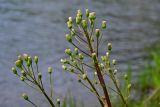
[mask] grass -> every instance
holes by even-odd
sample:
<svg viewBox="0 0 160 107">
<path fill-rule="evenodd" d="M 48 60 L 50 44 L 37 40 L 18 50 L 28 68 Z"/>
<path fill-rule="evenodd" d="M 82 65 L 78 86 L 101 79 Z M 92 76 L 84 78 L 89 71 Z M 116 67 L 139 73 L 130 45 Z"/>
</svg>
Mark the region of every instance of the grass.
<svg viewBox="0 0 160 107">
<path fill-rule="evenodd" d="M 144 68 L 142 72 L 138 78 L 135 84 L 135 87 L 134 92 L 135 90 L 138 96 L 138 101 L 135 97 L 136 100 L 131 100 L 130 103 L 130 107 L 160 107 L 160 49 L 160 44 L 158 44 L 154 45 L 154 48 L 152 48 L 146 49 L 149 50 L 149 56 L 150 60 L 149 61 Z"/>
</svg>

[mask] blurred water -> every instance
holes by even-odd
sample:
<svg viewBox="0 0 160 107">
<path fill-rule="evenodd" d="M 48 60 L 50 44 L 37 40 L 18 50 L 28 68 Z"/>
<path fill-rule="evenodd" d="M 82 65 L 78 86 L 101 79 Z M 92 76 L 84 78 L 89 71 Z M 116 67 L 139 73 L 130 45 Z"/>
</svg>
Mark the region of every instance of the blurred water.
<svg viewBox="0 0 160 107">
<path fill-rule="evenodd" d="M 63 95 L 68 94 L 68 89 L 75 96 L 83 101 L 88 103 L 87 107 L 95 107 L 96 103 L 94 98 L 90 97 L 91 95 L 76 82 L 71 82 L 70 79 L 73 75 L 61 73 L 61 67 L 59 61 L 61 57 L 64 57 L 64 49 L 71 46 L 65 41 L 64 36 L 67 32 L 67 28 L 65 24 L 67 17 L 74 15 L 77 9 L 81 9 L 84 11 L 85 8 L 96 11 L 98 20 L 107 20 L 108 22 L 108 30 L 104 32 L 104 40 L 103 45 L 107 44 L 107 42 L 112 42 L 114 50 L 113 51 L 113 56 L 118 59 L 122 63 L 118 65 L 121 71 L 126 69 L 128 62 L 132 65 L 134 72 L 140 66 L 144 64 L 144 59 L 146 54 L 143 50 L 144 48 L 149 46 L 153 43 L 160 39 L 160 13 L 160 0 L 92 0 L 26 0 L 0 0 L 0 69 L 0 107 L 22 107 L 22 105 L 27 107 L 30 106 L 25 103 L 20 97 L 21 92 L 25 91 L 31 94 L 32 99 L 41 99 L 36 101 L 40 104 L 42 104 L 42 107 L 46 107 L 44 99 L 39 98 L 36 93 L 30 91 L 32 90 L 21 84 L 10 72 L 10 68 L 12 67 L 17 55 L 24 53 L 27 53 L 33 55 L 37 55 L 40 57 L 41 63 L 40 61 L 41 70 L 45 72 L 47 70 L 47 66 L 53 66 L 55 70 L 54 77 L 55 93 L 58 97 L 62 97 Z M 100 49 L 103 54 L 105 50 L 105 46 Z M 95 103 L 91 103 L 94 101 Z"/>
</svg>

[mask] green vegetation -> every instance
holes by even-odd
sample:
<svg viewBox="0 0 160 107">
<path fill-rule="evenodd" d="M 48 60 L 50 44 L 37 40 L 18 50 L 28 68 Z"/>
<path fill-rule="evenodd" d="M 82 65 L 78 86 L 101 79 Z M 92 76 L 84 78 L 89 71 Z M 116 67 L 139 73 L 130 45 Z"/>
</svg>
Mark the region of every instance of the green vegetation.
<svg viewBox="0 0 160 107">
<path fill-rule="evenodd" d="M 117 79 L 117 72 L 118 72 L 116 67 L 117 63 L 116 59 L 111 59 L 112 49 L 112 44 L 110 43 L 107 44 L 107 50 L 104 56 L 99 56 L 99 47 L 102 40 L 102 31 L 107 28 L 107 22 L 103 20 L 99 29 L 95 28 L 96 22 L 96 16 L 95 12 L 90 12 L 87 8 L 85 14 L 82 14 L 82 10 L 78 10 L 75 18 L 69 17 L 67 23 L 69 34 L 66 34 L 66 39 L 70 44 L 74 46 L 74 49 L 66 49 L 65 52 L 68 57 L 65 59 L 61 59 L 62 67 L 64 71 L 75 74 L 79 83 L 90 91 L 98 100 L 101 107 L 156 107 L 160 106 L 160 78 L 159 80 L 160 74 L 160 52 L 159 48 L 150 53 L 153 60 L 151 63 L 147 64 L 145 68 L 136 81 L 132 88 L 131 82 L 132 80 L 131 70 L 131 66 L 129 66 L 128 71 L 124 74 L 122 79 Z M 15 63 L 15 67 L 12 68 L 12 72 L 24 83 L 32 88 L 44 96 L 50 105 L 52 107 L 76 107 L 77 105 L 75 101 L 72 97 L 67 97 L 62 100 L 55 98 L 53 90 L 53 84 L 52 79 L 53 71 L 52 67 L 48 67 L 48 74 L 50 78 L 49 81 L 50 88 L 50 92 L 48 94 L 44 85 L 42 73 L 39 70 L 39 65 L 38 67 L 39 60 L 38 56 L 32 57 L 26 54 L 22 55 L 24 56 L 19 55 L 17 60 Z M 34 106 L 39 107 L 38 105 L 31 101 L 30 97 L 25 93 L 21 95 L 23 98 Z M 134 98 L 130 98 L 131 95 L 130 92 L 135 92 Z M 107 83 L 104 78 L 108 79 Z M 89 73 L 88 71 L 93 71 Z"/>
</svg>

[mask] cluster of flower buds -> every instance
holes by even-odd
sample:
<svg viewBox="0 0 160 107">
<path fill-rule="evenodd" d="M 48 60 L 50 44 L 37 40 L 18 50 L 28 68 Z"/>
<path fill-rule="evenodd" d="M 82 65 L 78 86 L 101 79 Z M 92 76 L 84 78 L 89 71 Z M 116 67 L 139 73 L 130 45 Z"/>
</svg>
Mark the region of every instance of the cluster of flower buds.
<svg viewBox="0 0 160 107">
<path fill-rule="evenodd" d="M 100 29 L 96 28 L 95 27 L 96 18 L 96 14 L 95 12 L 91 12 L 87 9 L 86 8 L 85 14 L 85 18 L 81 10 L 78 10 L 77 13 L 76 18 L 75 16 L 76 23 L 73 23 L 72 19 L 73 18 L 69 17 L 67 24 L 70 31 L 70 34 L 66 34 L 66 40 L 70 43 L 75 47 L 75 51 L 71 51 L 71 49 L 66 49 L 65 51 L 66 55 L 71 59 L 61 59 L 62 64 L 63 63 L 62 67 L 63 69 L 76 74 L 77 76 L 78 74 L 78 81 L 84 85 L 86 87 L 94 92 L 98 98 L 101 104 L 103 107 L 99 94 L 94 86 L 96 84 L 95 83 L 100 85 L 102 89 L 105 94 L 105 98 L 103 99 L 107 100 L 108 97 L 106 92 L 107 89 L 103 78 L 106 74 L 110 77 L 114 84 L 117 93 L 119 93 L 120 97 L 124 102 L 125 105 L 127 103 L 126 102 L 122 93 L 120 89 L 119 84 L 117 77 L 117 71 L 116 67 L 117 63 L 116 59 L 111 60 L 110 55 L 112 51 L 112 44 L 110 43 L 107 44 L 107 51 L 105 56 L 101 56 L 101 60 L 100 61 L 99 54 L 99 45 L 101 41 L 102 37 L 102 33 L 101 32 L 102 30 L 107 28 L 107 23 L 106 21 L 102 21 Z M 85 67 L 89 68 L 94 69 L 94 77 L 92 82 L 90 79 L 87 74 Z M 84 55 L 86 56 L 85 59 L 93 60 L 92 61 L 93 65 L 86 63 L 86 60 L 84 60 Z M 127 84 L 128 89 L 131 88 L 131 84 Z M 109 107 L 111 105 L 108 98 L 108 102 L 107 103 Z M 82 82 L 88 82 L 89 86 Z M 76 72 L 77 70 L 81 72 Z"/>
<path fill-rule="evenodd" d="M 50 94 L 51 92 L 51 97 L 49 97 L 49 96 L 46 92 L 43 86 L 42 78 L 42 74 L 43 73 L 39 72 L 38 65 L 39 60 L 38 56 L 34 56 L 34 58 L 31 58 L 33 57 L 26 55 L 28 54 L 24 54 L 22 58 L 21 55 L 19 55 L 17 61 L 15 61 L 15 67 L 12 67 L 12 70 L 13 74 L 14 74 L 19 77 L 21 81 L 22 81 L 26 84 L 32 88 L 37 90 L 38 91 L 42 92 L 46 98 L 52 106 L 53 107 L 55 107 L 54 104 L 50 98 L 52 98 L 53 89 L 52 84 L 52 80 L 51 75 L 53 71 L 52 67 L 48 67 L 48 73 L 50 76 L 50 83 L 51 89 L 49 90 L 51 90 Z M 33 105 L 37 107 L 38 106 L 31 101 L 29 99 L 28 95 L 24 93 L 23 95 L 22 93 L 22 97 L 27 101 Z M 61 105 L 60 104 L 60 100 L 58 100 L 57 104 Z M 37 67 L 34 67 L 35 66 Z M 35 68 L 37 69 L 34 69 Z M 18 72 L 19 71 L 21 72 Z"/>
</svg>

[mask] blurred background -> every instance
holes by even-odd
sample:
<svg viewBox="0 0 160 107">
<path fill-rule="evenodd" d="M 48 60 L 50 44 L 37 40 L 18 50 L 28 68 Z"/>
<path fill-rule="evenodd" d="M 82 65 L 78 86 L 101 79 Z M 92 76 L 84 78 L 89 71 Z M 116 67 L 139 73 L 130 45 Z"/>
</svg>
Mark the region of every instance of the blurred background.
<svg viewBox="0 0 160 107">
<path fill-rule="evenodd" d="M 119 63 L 118 62 L 119 71 L 125 71 L 130 63 L 132 67 L 133 74 L 134 76 L 138 75 L 137 69 L 144 66 L 145 59 L 147 58 L 147 54 L 145 50 L 148 47 L 154 46 L 153 43 L 159 42 L 160 38 L 160 0 L 0 0 L 0 107 L 27 107 L 32 106 L 23 101 L 21 97 L 21 93 L 24 92 L 28 93 L 31 97 L 33 99 L 43 107 L 47 107 L 46 104 L 45 99 L 42 98 L 36 93 L 29 88 L 24 85 L 10 72 L 15 60 L 16 60 L 18 55 L 25 53 L 32 55 L 38 55 L 40 59 L 40 69 L 45 75 L 46 85 L 48 78 L 46 74 L 48 65 L 54 67 L 54 87 L 55 95 L 60 98 L 69 94 L 73 95 L 79 101 L 88 102 L 86 107 L 97 107 L 96 99 L 94 99 L 87 89 L 84 89 L 81 85 L 77 83 L 76 79 L 72 79 L 73 75 L 66 73 L 62 71 L 60 63 L 60 59 L 65 57 L 64 52 L 65 48 L 72 47 L 65 40 L 64 36 L 68 30 L 66 24 L 66 22 L 69 16 L 75 16 L 77 9 L 82 9 L 83 13 L 87 7 L 90 11 L 95 11 L 97 15 L 97 25 L 101 23 L 102 20 L 107 20 L 108 24 L 108 29 L 104 32 L 103 41 L 103 45 L 101 48 L 101 54 L 104 54 L 106 48 L 106 44 L 110 41 L 113 45 L 113 57 L 117 59 Z"/>
</svg>

